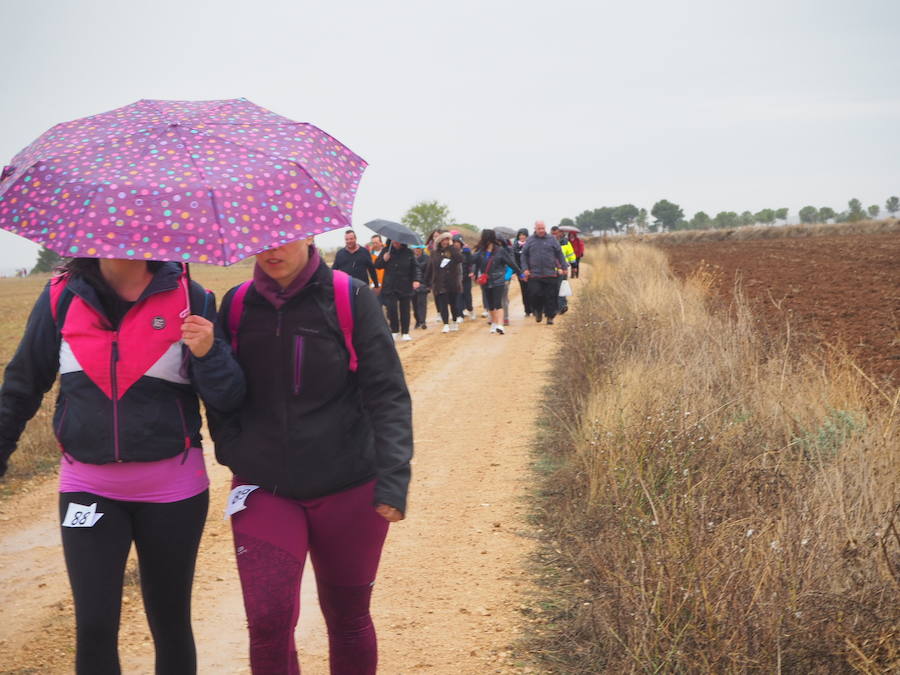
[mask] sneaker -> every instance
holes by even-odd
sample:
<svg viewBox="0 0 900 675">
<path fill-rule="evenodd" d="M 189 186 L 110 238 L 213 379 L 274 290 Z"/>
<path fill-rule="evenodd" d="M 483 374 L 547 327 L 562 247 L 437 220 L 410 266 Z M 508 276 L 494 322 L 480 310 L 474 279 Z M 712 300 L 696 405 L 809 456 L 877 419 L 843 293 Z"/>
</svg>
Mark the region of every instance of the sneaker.
<svg viewBox="0 0 900 675">
<path fill-rule="evenodd" d="M 489 331 L 490 334 L 493 334 L 497 333 L 497 326 L 493 324 L 491 324 Z"/>
<path fill-rule="evenodd" d="M 462 314 L 463 317 L 466 317 L 470 315 L 472 313 L 467 309 L 463 309 Z"/>
<path fill-rule="evenodd" d="M 489 315 L 487 311 L 483 311 L 481 314 L 482 319 L 483 318 L 487 318 Z"/>
<path fill-rule="evenodd" d="M 464 318 L 463 316 L 459 316 L 455 320 L 457 324 L 460 323 L 464 322 Z"/>
<path fill-rule="evenodd" d="M 500 335 L 501 335 L 505 334 L 503 328 L 499 325 L 497 325 L 495 329 L 495 332 Z"/>
<path fill-rule="evenodd" d="M 547 319 L 547 325 L 553 325 L 554 323 L 554 319 L 551 317 Z"/>
<path fill-rule="evenodd" d="M 428 328 L 426 323 L 423 322 L 419 327 L 420 328 L 424 330 L 425 330 Z"/>
<path fill-rule="evenodd" d="M 503 321 L 503 325 L 505 326 L 509 326 L 510 324 L 510 323 L 509 319 L 504 319 Z"/>
<path fill-rule="evenodd" d="M 455 332 L 458 331 L 459 331 L 459 324 L 457 323 L 452 323 L 454 324 L 450 324 L 450 330 Z"/>
<path fill-rule="evenodd" d="M 412 339 L 412 337 L 407 333 L 408 334 L 403 334 L 401 338 L 402 341 L 411 341 Z"/>
<path fill-rule="evenodd" d="M 559 312 L 560 316 L 562 314 L 564 314 L 568 311 L 568 307 L 566 306 L 562 308 L 561 308 Z"/>
<path fill-rule="evenodd" d="M 450 331 L 450 325 L 448 324 L 444 324 L 441 332 L 444 333 L 449 333 Z"/>
<path fill-rule="evenodd" d="M 400 339 L 400 333 L 392 333 L 392 336 L 395 341 Z"/>
</svg>

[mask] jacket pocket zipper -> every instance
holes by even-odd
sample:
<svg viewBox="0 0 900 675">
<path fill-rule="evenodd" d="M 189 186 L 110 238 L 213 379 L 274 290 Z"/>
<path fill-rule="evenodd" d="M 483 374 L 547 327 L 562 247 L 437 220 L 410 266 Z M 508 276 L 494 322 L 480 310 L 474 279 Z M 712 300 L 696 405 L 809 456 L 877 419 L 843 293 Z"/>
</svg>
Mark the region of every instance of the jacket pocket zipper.
<svg viewBox="0 0 900 675">
<path fill-rule="evenodd" d="M 56 433 L 57 441 L 63 457 L 71 464 L 74 462 L 66 451 L 61 441 L 61 435 L 68 407 L 68 400 L 66 399 L 64 403 L 63 411 L 60 417 L 60 420 L 55 431 Z"/>
<path fill-rule="evenodd" d="M 176 398 L 176 406 L 177 406 L 181 422 L 182 432 L 184 439 L 184 451 L 183 451 L 181 464 L 184 464 L 187 458 L 191 445 L 190 438 L 188 434 L 183 407 L 183 406 L 180 400 Z"/>
<path fill-rule="evenodd" d="M 303 335 L 295 335 L 294 342 L 294 357 L 293 380 L 293 393 L 295 396 L 299 394 L 301 385 L 302 371 L 302 363 L 304 339 Z"/>
</svg>

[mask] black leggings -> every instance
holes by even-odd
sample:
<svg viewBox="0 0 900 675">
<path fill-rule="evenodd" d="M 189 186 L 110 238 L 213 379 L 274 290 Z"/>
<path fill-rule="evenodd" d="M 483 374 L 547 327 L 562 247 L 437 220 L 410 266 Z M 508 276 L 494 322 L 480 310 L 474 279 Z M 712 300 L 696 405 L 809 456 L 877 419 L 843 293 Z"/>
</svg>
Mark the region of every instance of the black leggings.
<svg viewBox="0 0 900 675">
<path fill-rule="evenodd" d="M 175 675 L 196 673 L 196 652 L 191 625 L 191 590 L 197 552 L 208 509 L 209 495 L 208 490 L 191 498 L 171 503 L 146 503 L 117 501 L 83 492 L 60 493 L 60 519 L 64 518 L 71 502 L 87 506 L 97 502 L 97 512 L 104 515 L 91 527 L 61 527 L 63 548 L 75 605 L 77 643 L 76 656 L 76 673 L 93 675 L 120 674 L 120 666 L 117 646 L 124 573 L 129 551 L 133 540 L 138 554 L 141 588 L 148 621 L 154 639 L 156 656 L 156 673 Z"/>
<path fill-rule="evenodd" d="M 411 298 L 407 296 L 392 294 L 382 295 L 387 308 L 388 322 L 392 333 L 400 333 L 405 334 L 409 333 L 410 325 L 410 318 Z M 398 318 L 398 307 L 399 309 L 399 321 Z"/>
<path fill-rule="evenodd" d="M 448 292 L 435 295 L 435 303 L 444 324 L 448 324 L 450 320 L 450 313 L 452 310 L 452 317 L 454 321 L 462 314 L 456 303 L 457 293 L 453 292 Z"/>
</svg>

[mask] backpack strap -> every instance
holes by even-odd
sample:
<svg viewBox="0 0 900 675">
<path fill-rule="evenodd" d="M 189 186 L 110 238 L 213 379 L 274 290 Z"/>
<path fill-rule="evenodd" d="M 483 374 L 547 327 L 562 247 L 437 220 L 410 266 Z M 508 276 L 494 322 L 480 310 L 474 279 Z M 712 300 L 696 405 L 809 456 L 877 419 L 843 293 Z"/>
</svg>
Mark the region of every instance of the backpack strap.
<svg viewBox="0 0 900 675">
<path fill-rule="evenodd" d="M 249 289 L 252 284 L 252 280 L 248 280 L 239 285 L 232 297 L 227 319 L 228 329 L 231 340 L 232 353 L 237 354 L 238 350 L 238 331 L 241 318 L 243 313 L 245 297 Z"/>
<path fill-rule="evenodd" d="M 333 281 L 336 311 L 339 324 L 344 337 L 345 345 L 349 353 L 348 369 L 352 372 L 358 371 L 358 358 L 352 341 L 354 322 L 352 308 L 352 301 L 353 291 L 351 277 L 346 273 L 339 271 L 333 271 Z"/>
</svg>

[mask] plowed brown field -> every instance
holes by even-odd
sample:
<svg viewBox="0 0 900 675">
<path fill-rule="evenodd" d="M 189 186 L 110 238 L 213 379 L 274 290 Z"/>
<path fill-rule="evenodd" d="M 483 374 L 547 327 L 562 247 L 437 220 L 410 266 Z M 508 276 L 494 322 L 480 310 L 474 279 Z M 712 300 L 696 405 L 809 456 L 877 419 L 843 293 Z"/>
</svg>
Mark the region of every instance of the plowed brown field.
<svg viewBox="0 0 900 675">
<path fill-rule="evenodd" d="M 787 239 L 699 242 L 665 247 L 675 274 L 687 275 L 701 267 L 715 274 L 720 295 L 725 302 L 731 302 L 738 281 L 750 303 L 752 311 L 762 330 L 769 336 L 782 335 L 790 322 L 792 344 L 807 349 L 828 345 L 845 347 L 860 367 L 878 382 L 893 386 L 900 384 L 900 233 Z"/>
</svg>

